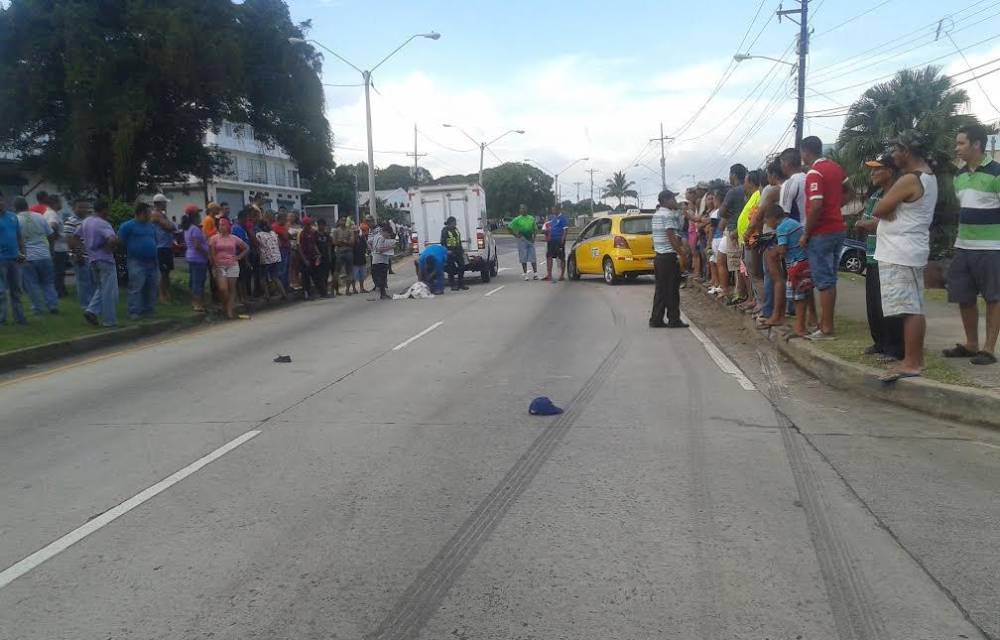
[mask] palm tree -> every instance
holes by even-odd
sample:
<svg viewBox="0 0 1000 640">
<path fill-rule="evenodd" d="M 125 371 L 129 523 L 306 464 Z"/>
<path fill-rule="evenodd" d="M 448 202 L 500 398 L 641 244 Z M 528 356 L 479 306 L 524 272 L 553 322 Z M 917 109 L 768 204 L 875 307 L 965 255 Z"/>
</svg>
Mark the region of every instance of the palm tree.
<svg viewBox="0 0 1000 640">
<path fill-rule="evenodd" d="M 935 167 L 939 185 L 936 227 L 957 213 L 957 201 L 953 186 L 953 176 L 958 169 L 952 161 L 955 136 L 959 127 L 980 123 L 974 115 L 961 113 L 969 102 L 967 91 L 953 87 L 953 82 L 949 77 L 942 75 L 939 67 L 930 66 L 917 70 L 903 70 L 890 80 L 871 87 L 851 106 L 837 141 L 836 154 L 851 177 L 851 185 L 862 192 L 870 183 L 863 163 L 883 152 L 888 141 L 904 130 L 915 129 L 923 133 L 930 149 L 929 159 Z"/>
<path fill-rule="evenodd" d="M 623 171 L 617 171 L 608 179 L 604 188 L 604 197 L 616 197 L 619 201 L 618 207 L 621 208 L 624 197 L 631 197 L 633 192 L 629 189 L 635 185 L 634 181 L 629 181 Z"/>
</svg>

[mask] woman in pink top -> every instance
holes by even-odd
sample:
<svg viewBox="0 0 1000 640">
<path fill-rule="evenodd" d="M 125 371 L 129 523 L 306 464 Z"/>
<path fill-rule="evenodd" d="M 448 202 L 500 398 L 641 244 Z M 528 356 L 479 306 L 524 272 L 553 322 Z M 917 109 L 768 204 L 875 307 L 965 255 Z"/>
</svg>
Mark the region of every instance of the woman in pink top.
<svg viewBox="0 0 1000 640">
<path fill-rule="evenodd" d="M 211 237 L 209 243 L 213 268 L 213 275 L 228 318 L 235 319 L 234 308 L 235 304 L 237 283 L 240 271 L 239 263 L 247 254 L 250 248 L 242 240 L 231 234 L 231 224 L 228 218 L 219 218 L 218 223 L 218 234 Z"/>
</svg>

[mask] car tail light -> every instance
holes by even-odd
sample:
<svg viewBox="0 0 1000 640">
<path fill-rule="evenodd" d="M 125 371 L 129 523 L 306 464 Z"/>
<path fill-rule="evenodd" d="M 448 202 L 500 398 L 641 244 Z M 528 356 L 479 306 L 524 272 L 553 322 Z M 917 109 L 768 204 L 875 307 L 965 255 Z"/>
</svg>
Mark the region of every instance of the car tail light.
<svg viewBox="0 0 1000 640">
<path fill-rule="evenodd" d="M 486 245 L 485 238 L 485 233 L 481 230 L 477 230 L 477 243 L 478 249 L 485 249 Z"/>
<path fill-rule="evenodd" d="M 616 235 L 614 238 L 614 248 L 619 249 L 630 249 L 630 246 L 625 238 L 621 236 Z"/>
</svg>

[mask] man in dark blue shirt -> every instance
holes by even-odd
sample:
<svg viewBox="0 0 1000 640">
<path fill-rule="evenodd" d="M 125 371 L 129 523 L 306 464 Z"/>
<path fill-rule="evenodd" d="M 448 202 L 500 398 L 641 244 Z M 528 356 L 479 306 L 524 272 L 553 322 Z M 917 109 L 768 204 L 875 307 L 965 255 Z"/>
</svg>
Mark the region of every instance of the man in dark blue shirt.
<svg viewBox="0 0 1000 640">
<path fill-rule="evenodd" d="M 557 282 L 553 277 L 552 272 L 553 260 L 558 260 L 560 265 L 560 280 L 565 280 L 565 251 L 566 231 L 569 225 L 565 215 L 557 208 L 553 208 L 551 216 L 547 224 L 547 250 L 546 255 L 547 275 L 545 279 Z"/>
</svg>

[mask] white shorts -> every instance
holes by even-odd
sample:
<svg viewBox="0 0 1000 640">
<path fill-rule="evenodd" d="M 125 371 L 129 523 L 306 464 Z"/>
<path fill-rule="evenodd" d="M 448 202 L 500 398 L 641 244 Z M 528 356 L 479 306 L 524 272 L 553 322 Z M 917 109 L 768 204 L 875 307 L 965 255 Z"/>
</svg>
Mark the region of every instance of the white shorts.
<svg viewBox="0 0 1000 640">
<path fill-rule="evenodd" d="M 719 238 L 718 252 L 727 254 L 731 252 L 729 246 L 730 240 L 727 234 Z"/>
<path fill-rule="evenodd" d="M 713 253 L 718 254 L 720 251 L 720 247 L 722 238 L 713 238 L 711 246 Z"/>
<path fill-rule="evenodd" d="M 220 276 L 227 278 L 238 278 L 240 274 L 240 268 L 238 264 L 233 266 L 215 266 L 215 273 Z"/>
<path fill-rule="evenodd" d="M 878 271 L 880 282 L 883 316 L 890 317 L 904 315 L 925 315 L 924 296 L 924 267 L 912 267 L 883 262 L 879 262 Z"/>
</svg>

